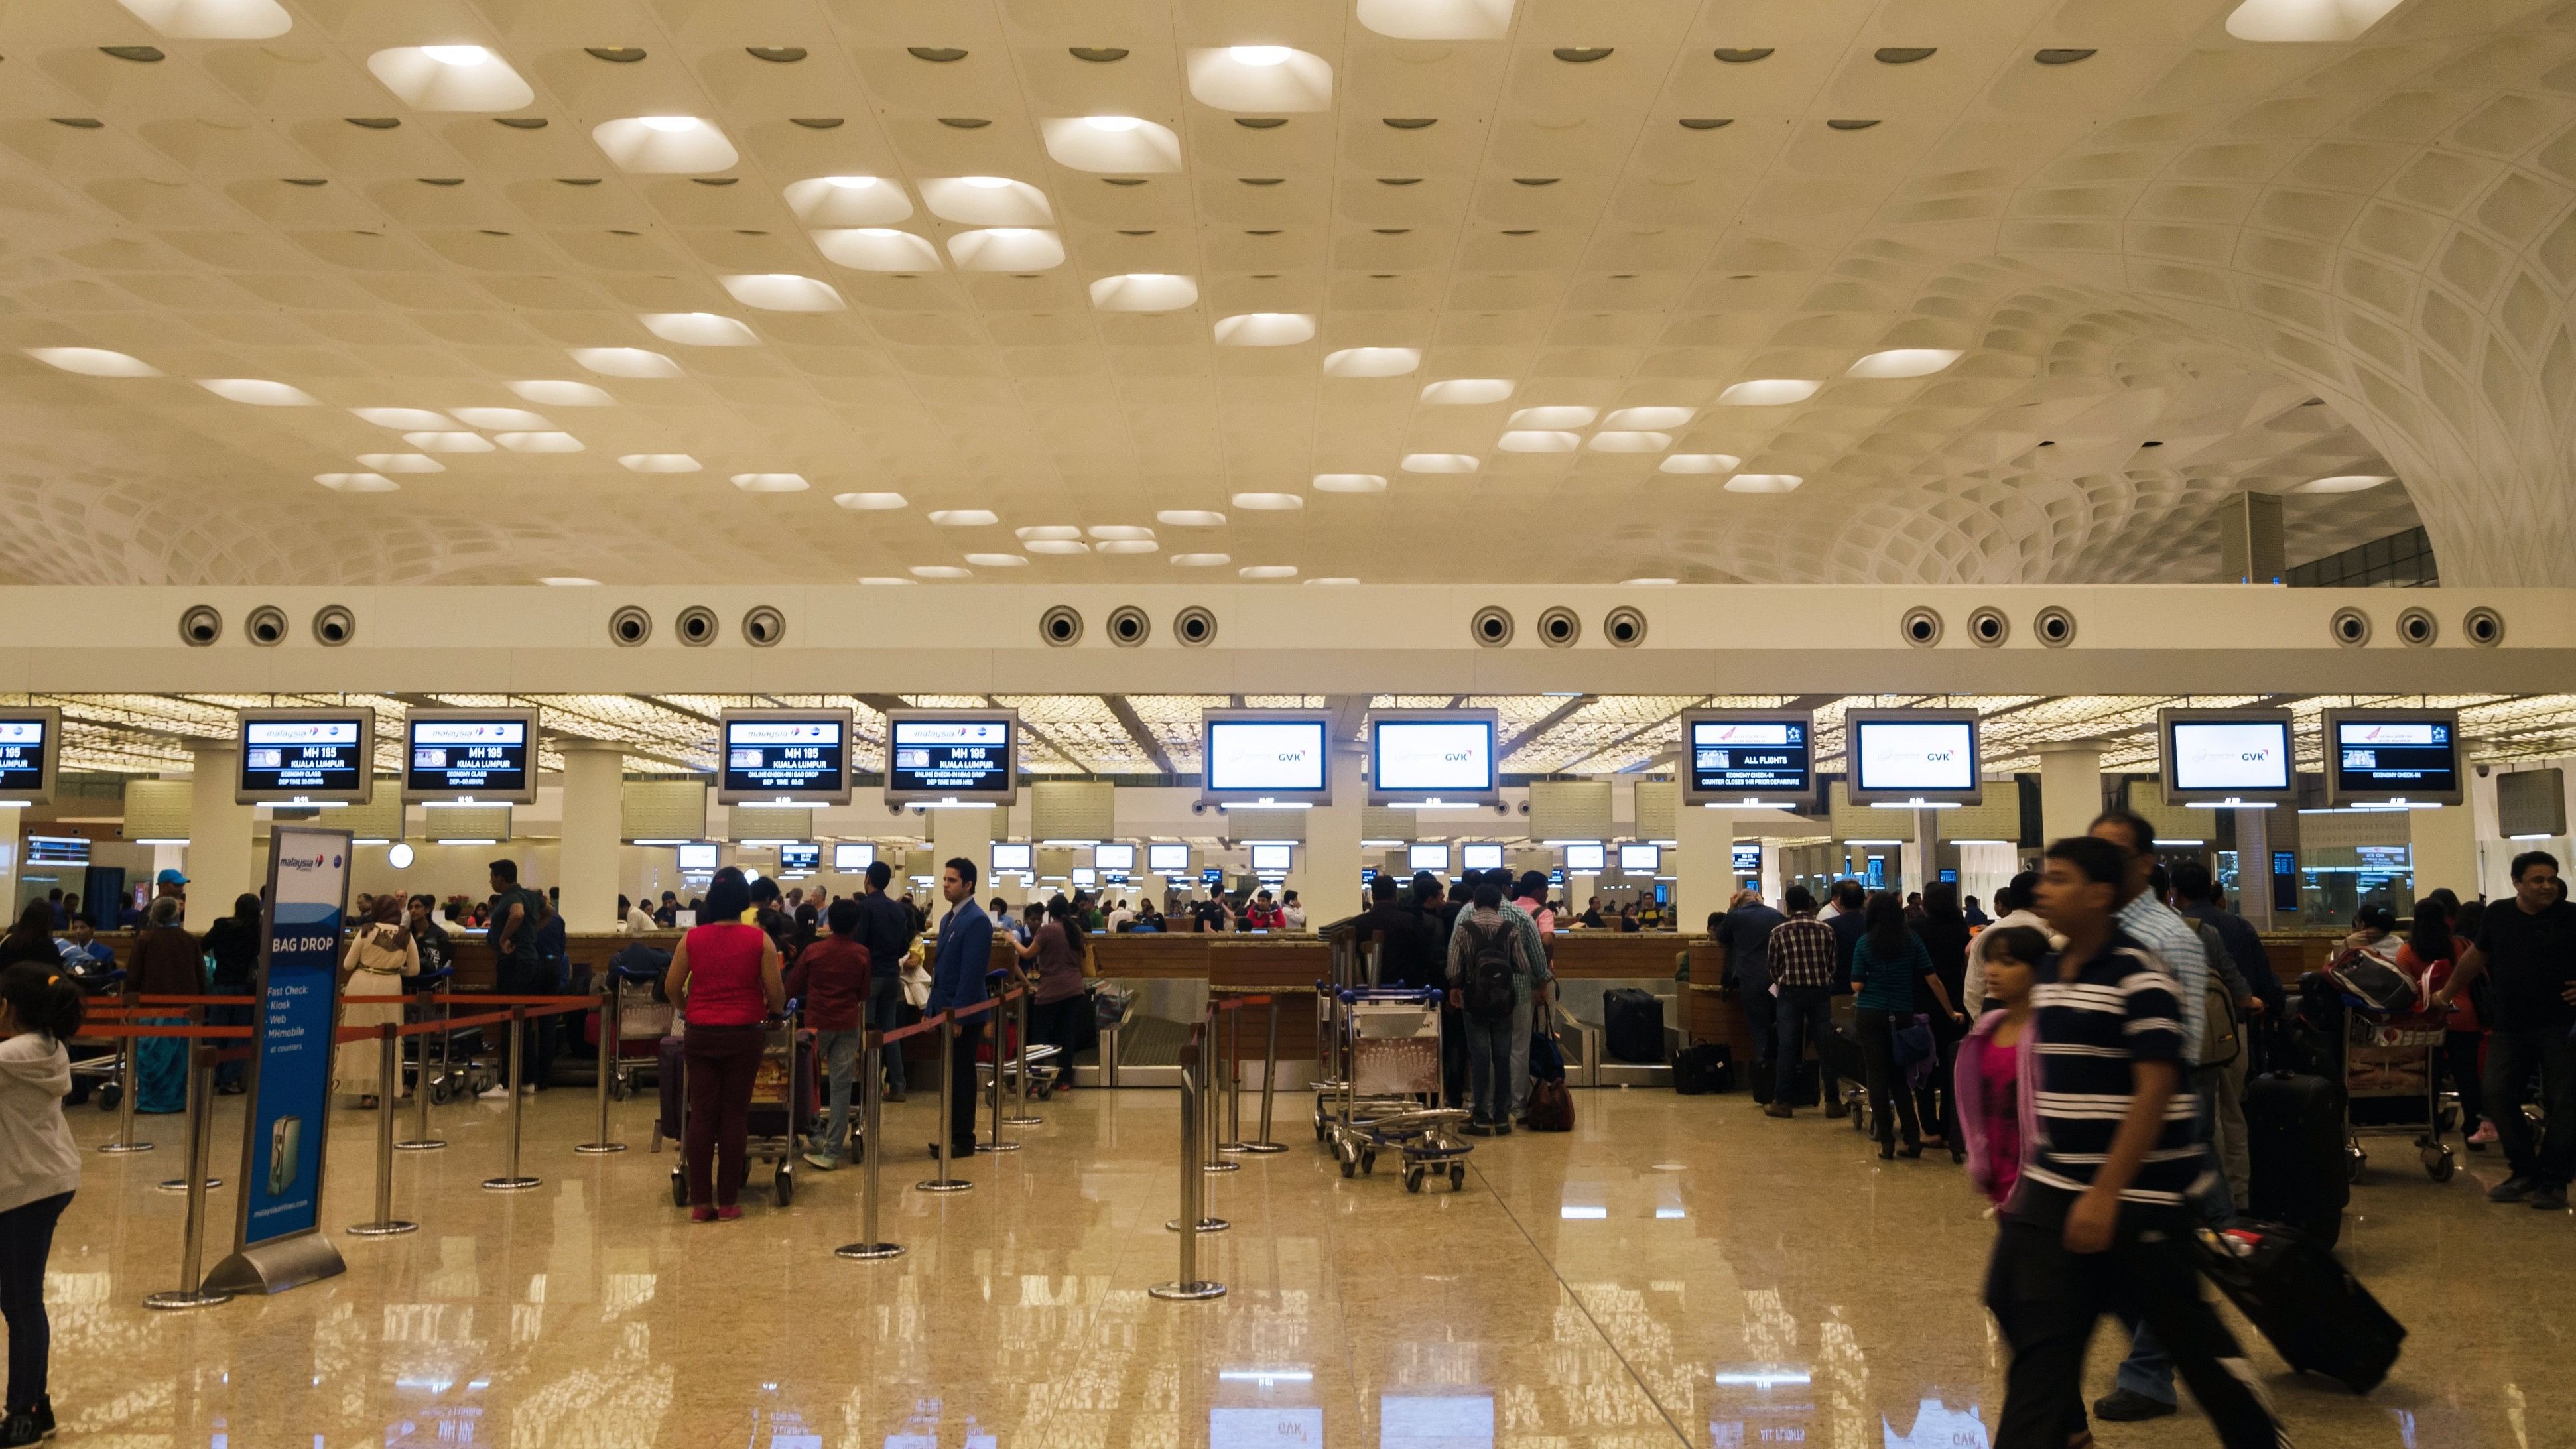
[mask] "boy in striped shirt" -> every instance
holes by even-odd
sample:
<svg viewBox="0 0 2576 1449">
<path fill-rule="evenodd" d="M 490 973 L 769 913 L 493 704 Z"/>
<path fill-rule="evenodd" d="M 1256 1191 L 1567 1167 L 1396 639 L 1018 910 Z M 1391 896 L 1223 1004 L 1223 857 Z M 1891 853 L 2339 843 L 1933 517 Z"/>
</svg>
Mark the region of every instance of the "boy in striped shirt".
<svg viewBox="0 0 2576 1449">
<path fill-rule="evenodd" d="M 2178 988 L 2158 958 L 2120 930 L 2114 915 L 2128 863 L 2110 842 L 2080 836 L 2049 847 L 2036 907 L 2067 943 L 2033 992 L 2037 1038 L 2036 1134 L 2016 1192 L 2003 1216 L 1986 1287 L 1987 1302 L 2014 1351 L 1995 1449 L 2063 1449 L 2084 1426 L 2081 1378 L 2089 1336 L 2102 1313 L 2129 1311 L 2144 1319 L 2167 1348 L 2227 1449 L 2276 1449 L 2285 1442 L 2235 1340 L 2200 1294 L 2184 1200 L 2206 1157 L 2194 1135 L 2195 1102 L 2179 1089 L 2184 1036 Z"/>
</svg>

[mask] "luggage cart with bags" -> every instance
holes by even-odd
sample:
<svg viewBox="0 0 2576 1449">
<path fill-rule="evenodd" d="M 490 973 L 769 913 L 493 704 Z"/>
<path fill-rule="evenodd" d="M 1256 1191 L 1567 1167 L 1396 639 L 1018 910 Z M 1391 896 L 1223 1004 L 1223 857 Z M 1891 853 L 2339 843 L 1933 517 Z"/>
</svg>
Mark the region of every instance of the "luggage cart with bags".
<svg viewBox="0 0 2576 1449">
<path fill-rule="evenodd" d="M 642 1072 L 659 1075 L 659 1042 L 674 1031 L 676 1011 L 660 994 L 660 983 L 669 965 L 669 953 L 640 945 L 623 948 L 608 965 L 618 998 L 614 1016 L 617 1037 L 605 1054 L 610 1066 L 612 1097 L 622 1100 L 632 1093 Z"/>
<path fill-rule="evenodd" d="M 2357 1181 L 2368 1165 L 2363 1136 L 2408 1136 L 2417 1150 L 2420 1164 L 2434 1182 L 2448 1182 L 2456 1173 L 2457 1159 L 2444 1134 L 2456 1121 L 2458 1108 L 2442 1101 L 2440 1055 L 2445 1042 L 2444 1022 L 2421 1012 L 2420 987 L 2395 969 L 2367 953 L 2351 953 L 2303 982 L 2299 1025 L 2307 1052 L 2321 1075 L 2343 1086 L 2345 1155 L 2347 1179 Z"/>
<path fill-rule="evenodd" d="M 795 1165 L 802 1149 L 801 1134 L 814 1118 L 817 1096 L 811 1037 L 798 1026 L 798 1002 L 790 1000 L 781 1014 L 762 1024 L 763 1050 L 751 1093 L 745 1154 L 750 1162 L 771 1164 L 774 1204 L 782 1209 L 792 1203 L 795 1187 Z M 684 1142 L 687 1112 L 686 1061 L 681 1035 L 664 1036 L 658 1050 L 661 1110 L 655 1125 L 650 1150 L 661 1151 L 665 1143 Z M 673 1205 L 688 1207 L 685 1165 L 676 1162 L 669 1173 Z"/>
<path fill-rule="evenodd" d="M 1323 1136 L 1339 1160 L 1344 1178 L 1372 1173 L 1379 1152 L 1391 1150 L 1401 1155 L 1407 1191 L 1418 1192 L 1429 1177 L 1445 1174 L 1453 1191 L 1464 1189 L 1464 1159 L 1473 1149 L 1456 1132 L 1469 1115 L 1465 1110 L 1441 1108 L 1441 992 L 1358 987 L 1341 991 L 1339 1019 L 1344 1035 L 1340 1050 L 1349 1068 Z"/>
<path fill-rule="evenodd" d="M 483 1060 L 487 1042 L 481 1028 L 470 1027 L 462 1031 L 443 1029 L 404 1038 L 415 1091 L 425 1081 L 431 1103 L 438 1105 L 475 1096 L 500 1082 L 498 1067 Z M 447 1023 L 456 1015 L 453 1001 L 446 999 L 452 992 L 454 971 L 451 966 L 421 972 L 409 982 L 414 998 L 408 1009 L 414 1023 Z"/>
</svg>

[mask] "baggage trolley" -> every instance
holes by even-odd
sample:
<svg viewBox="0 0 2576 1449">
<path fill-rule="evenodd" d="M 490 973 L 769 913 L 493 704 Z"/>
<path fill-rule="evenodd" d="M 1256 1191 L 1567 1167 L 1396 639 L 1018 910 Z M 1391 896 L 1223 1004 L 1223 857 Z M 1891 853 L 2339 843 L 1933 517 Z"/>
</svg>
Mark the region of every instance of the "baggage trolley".
<svg viewBox="0 0 2576 1449">
<path fill-rule="evenodd" d="M 75 1095 L 86 1093 L 101 1111 L 114 1111 L 122 1099 L 125 1052 L 131 1048 L 134 1038 L 75 1037 L 65 1044 L 73 1058 L 69 1067 L 75 1079 Z M 66 972 L 91 1001 L 119 993 L 128 973 L 118 967 L 86 971 L 69 962 Z"/>
<path fill-rule="evenodd" d="M 498 1066 L 482 1060 L 486 1038 L 480 1027 L 461 1031 L 443 1030 L 418 1034 L 405 1039 L 403 1066 L 417 1091 L 425 1080 L 432 1104 L 443 1105 L 453 1100 L 473 1097 L 497 1085 L 500 1079 Z M 453 967 L 442 967 L 411 978 L 413 998 L 406 1011 L 414 1023 L 449 1022 L 456 1014 L 453 1003 L 432 999 L 452 990 Z"/>
<path fill-rule="evenodd" d="M 1316 1054 L 1312 1084 L 1315 1095 L 1313 1122 L 1318 1142 L 1329 1140 L 1333 1120 L 1352 1073 L 1348 1045 L 1348 1005 L 1341 996 L 1344 991 L 1376 986 L 1380 943 L 1375 936 L 1361 941 L 1352 930 L 1338 932 L 1331 941 L 1331 978 L 1317 982 L 1314 993 Z"/>
<path fill-rule="evenodd" d="M 2301 1024 L 2320 1075 L 2343 1085 L 2347 1180 L 2357 1182 L 2369 1163 L 2361 1139 L 2366 1136 L 2408 1136 L 2418 1151 L 2419 1162 L 2432 1180 L 2445 1183 L 2455 1175 L 2458 1161 L 2444 1134 L 2458 1123 L 2458 1106 L 2444 1102 L 2440 1087 L 2442 1050 L 2447 1029 L 2441 1019 L 2409 1011 L 2381 1011 L 2321 973 L 2320 990 L 2303 987 Z M 2421 1107 L 2390 1121 L 2356 1122 L 2353 1107 L 2356 1101 L 2413 1102 Z"/>
<path fill-rule="evenodd" d="M 611 974 L 618 994 L 617 1039 L 608 1052 L 611 1097 L 622 1100 L 632 1094 L 641 1073 L 648 1073 L 658 1082 L 658 1042 L 675 1030 L 675 1008 L 655 995 L 662 972 L 645 967 L 611 964 Z"/>
<path fill-rule="evenodd" d="M 1345 1177 L 1371 1173 L 1381 1150 L 1400 1153 L 1406 1190 L 1419 1193 L 1427 1177 L 1446 1173 L 1453 1191 L 1464 1189 L 1464 1158 L 1474 1149 L 1455 1134 L 1469 1113 L 1438 1106 L 1442 1082 L 1440 991 L 1359 987 L 1340 991 L 1343 1059 L 1349 1064 L 1327 1135 Z"/>
<path fill-rule="evenodd" d="M 813 1063 L 808 1041 L 797 1025 L 797 1003 L 791 1000 L 782 1014 L 763 1023 L 763 1051 L 752 1089 L 746 1143 L 747 1161 L 772 1165 L 773 1203 L 783 1209 L 792 1203 L 795 1187 L 795 1165 L 801 1150 L 801 1134 L 813 1115 L 815 1100 Z M 684 1141 L 687 1114 L 686 1059 L 683 1052 L 670 1051 L 667 1057 L 678 1065 L 672 1079 L 678 1090 L 664 1092 L 665 1112 L 677 1120 L 657 1123 L 652 1146 L 657 1151 L 665 1140 Z M 689 1206 L 684 1163 L 674 1163 L 669 1177 L 674 1206 Z M 664 1039 L 676 1045 L 677 1037 Z"/>
</svg>

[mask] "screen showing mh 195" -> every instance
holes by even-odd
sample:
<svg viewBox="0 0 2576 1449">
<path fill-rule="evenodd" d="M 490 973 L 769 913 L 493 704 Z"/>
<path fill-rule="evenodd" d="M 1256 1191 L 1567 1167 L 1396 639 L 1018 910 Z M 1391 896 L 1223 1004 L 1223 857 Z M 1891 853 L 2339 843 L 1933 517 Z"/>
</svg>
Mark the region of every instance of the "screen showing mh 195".
<svg viewBox="0 0 2576 1449">
<path fill-rule="evenodd" d="M 724 793 L 793 798 L 802 795 L 840 796 L 845 792 L 847 733 L 838 718 L 737 718 L 725 722 Z"/>
<path fill-rule="evenodd" d="M 965 796 L 1006 792 L 1012 788 L 1010 722 L 1002 719 L 899 720 L 892 722 L 888 790 Z"/>
<path fill-rule="evenodd" d="M 22 796 L 46 789 L 47 721 L 42 718 L 0 718 L 0 795 Z"/>
<path fill-rule="evenodd" d="M 253 720 L 245 723 L 240 781 L 241 790 L 286 795 L 355 792 L 365 787 L 371 763 L 365 756 L 364 730 L 358 719 Z"/>
<path fill-rule="evenodd" d="M 525 720 L 513 717 L 478 720 L 429 718 L 406 721 L 409 736 L 405 788 L 411 794 L 516 796 L 526 791 L 530 765 L 530 744 Z"/>
</svg>

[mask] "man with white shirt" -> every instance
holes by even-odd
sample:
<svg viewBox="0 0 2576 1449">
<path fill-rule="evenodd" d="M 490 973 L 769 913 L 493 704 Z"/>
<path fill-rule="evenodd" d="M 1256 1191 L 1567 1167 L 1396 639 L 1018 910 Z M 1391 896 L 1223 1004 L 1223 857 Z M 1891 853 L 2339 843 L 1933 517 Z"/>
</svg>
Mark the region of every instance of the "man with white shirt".
<svg viewBox="0 0 2576 1449">
<path fill-rule="evenodd" d="M 1104 921 L 1106 931 L 1113 934 L 1124 931 L 1136 920 L 1136 912 L 1123 896 L 1115 902 L 1113 907 L 1107 914 Z"/>
<path fill-rule="evenodd" d="M 1983 983 L 1988 958 L 2000 945 L 2003 931 L 2016 926 L 2030 926 L 2047 934 L 2047 924 L 2033 909 L 2040 878 L 2037 872 L 2023 871 L 1995 893 L 1995 907 L 2003 914 L 1973 937 L 1968 951 L 1961 1006 L 1972 1018 L 1982 1014 L 1986 1000 Z"/>
<path fill-rule="evenodd" d="M 633 901 L 621 894 L 620 900 L 621 912 L 627 933 L 631 936 L 647 933 L 656 928 L 652 915 L 644 909 L 641 901 Z"/>
</svg>

